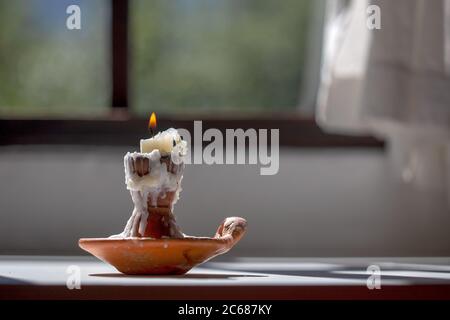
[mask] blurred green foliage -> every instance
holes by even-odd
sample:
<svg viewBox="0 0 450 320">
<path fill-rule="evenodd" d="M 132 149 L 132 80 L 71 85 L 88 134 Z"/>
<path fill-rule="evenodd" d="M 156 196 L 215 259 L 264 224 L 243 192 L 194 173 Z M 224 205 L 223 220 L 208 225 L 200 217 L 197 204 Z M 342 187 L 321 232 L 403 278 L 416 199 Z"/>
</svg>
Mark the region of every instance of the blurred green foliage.
<svg viewBox="0 0 450 320">
<path fill-rule="evenodd" d="M 132 111 L 145 116 L 151 111 L 183 113 L 200 111 L 215 112 L 234 110 L 242 112 L 293 108 L 297 105 L 302 81 L 312 0 L 130 0 L 130 99 Z M 110 110 L 110 0 L 0 0 L 0 116 L 23 115 L 64 115 L 73 116 L 98 114 Z M 65 23 L 67 17 L 66 9 L 69 4 L 79 4 L 82 12 L 82 30 L 67 30 Z"/>
<path fill-rule="evenodd" d="M 131 42 L 132 52 L 131 95 L 133 108 L 140 114 L 147 114 L 152 111 L 187 113 L 193 111 L 213 110 L 217 112 L 226 110 L 251 111 L 259 112 L 268 109 L 287 109 L 297 107 L 305 61 L 309 21 L 313 0 L 165 0 L 131 0 Z"/>
<path fill-rule="evenodd" d="M 110 96 L 109 65 L 109 32 L 110 4 L 109 0 L 84 1 L 54 0 L 18 0 L 12 1 L 0 0 L 0 116 L 47 116 L 72 116 L 97 114 L 108 110 Z M 78 4 L 82 9 L 82 30 L 67 30 L 66 25 L 66 7 L 71 4 Z"/>
</svg>

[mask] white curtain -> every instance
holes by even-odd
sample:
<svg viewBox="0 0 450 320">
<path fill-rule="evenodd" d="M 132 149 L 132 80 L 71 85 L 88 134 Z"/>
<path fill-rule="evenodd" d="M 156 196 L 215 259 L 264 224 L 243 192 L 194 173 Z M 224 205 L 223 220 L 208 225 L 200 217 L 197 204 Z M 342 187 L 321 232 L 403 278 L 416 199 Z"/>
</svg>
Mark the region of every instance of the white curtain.
<svg viewBox="0 0 450 320">
<path fill-rule="evenodd" d="M 445 191 L 450 200 L 450 21 L 450 0 L 391 0 L 377 1 L 355 0 L 329 0 L 327 6 L 322 69 L 316 116 L 318 123 L 327 131 L 355 134 L 370 133 L 380 136 L 388 141 L 391 159 L 399 178 L 406 183 L 425 190 Z M 372 5 L 380 7 L 380 29 L 370 29 L 367 25 L 368 18 L 374 13 Z"/>
</svg>

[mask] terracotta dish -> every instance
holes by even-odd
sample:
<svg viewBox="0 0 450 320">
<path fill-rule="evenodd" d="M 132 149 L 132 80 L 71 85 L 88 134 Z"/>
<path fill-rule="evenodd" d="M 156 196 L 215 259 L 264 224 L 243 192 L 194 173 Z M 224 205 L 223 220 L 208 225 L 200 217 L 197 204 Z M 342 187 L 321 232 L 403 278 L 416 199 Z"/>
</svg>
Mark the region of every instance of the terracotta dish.
<svg viewBox="0 0 450 320">
<path fill-rule="evenodd" d="M 219 227 L 213 238 L 188 237 L 180 238 L 162 238 L 158 239 L 148 238 L 127 238 L 123 239 L 107 238 L 85 238 L 79 240 L 79 246 L 83 249 L 100 259 L 112 265 L 122 273 L 131 275 L 144 274 L 150 275 L 175 274 L 184 274 L 194 267 L 216 256 L 224 253 L 231 249 L 241 238 L 244 234 L 246 230 L 246 221 L 238 217 L 232 217 L 226 219 Z"/>
</svg>

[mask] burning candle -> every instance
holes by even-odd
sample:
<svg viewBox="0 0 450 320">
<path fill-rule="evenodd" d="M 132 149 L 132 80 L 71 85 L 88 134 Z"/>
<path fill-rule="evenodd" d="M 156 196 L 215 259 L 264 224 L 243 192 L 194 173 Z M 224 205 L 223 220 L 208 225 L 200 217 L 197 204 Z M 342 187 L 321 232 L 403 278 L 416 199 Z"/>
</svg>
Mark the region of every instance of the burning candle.
<svg viewBox="0 0 450 320">
<path fill-rule="evenodd" d="M 187 143 L 182 140 L 176 129 L 171 128 L 153 135 L 157 125 L 156 116 L 153 112 L 149 121 L 149 130 L 153 136 L 147 139 L 140 139 L 140 152 L 127 153 L 124 158 L 125 174 L 125 181 L 135 206 L 132 215 L 120 237 L 150 237 L 159 238 L 163 236 L 174 237 L 183 237 L 177 226 L 172 212 L 173 206 L 179 198 L 180 186 L 183 175 L 184 157 L 187 153 Z"/>
<path fill-rule="evenodd" d="M 140 153 L 151 153 L 155 150 L 159 151 L 161 157 L 165 157 L 170 156 L 172 162 L 177 165 L 182 163 L 183 161 L 182 157 L 186 156 L 187 150 L 187 144 L 182 139 L 177 130 L 173 128 L 168 129 L 162 132 L 158 132 L 155 136 L 154 132 L 157 126 L 157 122 L 155 113 L 152 113 L 149 122 L 148 126 L 151 133 L 153 137 L 146 139 L 140 139 Z"/>
<path fill-rule="evenodd" d="M 149 122 L 148 126 L 151 133 L 152 137 L 148 139 L 140 139 L 140 149 L 141 153 L 150 153 L 154 150 L 159 150 L 162 155 L 166 155 L 170 154 L 177 145 L 181 143 L 181 138 L 176 129 L 171 128 L 165 131 L 157 133 L 155 136 L 154 132 L 157 126 L 157 122 L 155 113 L 152 113 Z"/>
</svg>

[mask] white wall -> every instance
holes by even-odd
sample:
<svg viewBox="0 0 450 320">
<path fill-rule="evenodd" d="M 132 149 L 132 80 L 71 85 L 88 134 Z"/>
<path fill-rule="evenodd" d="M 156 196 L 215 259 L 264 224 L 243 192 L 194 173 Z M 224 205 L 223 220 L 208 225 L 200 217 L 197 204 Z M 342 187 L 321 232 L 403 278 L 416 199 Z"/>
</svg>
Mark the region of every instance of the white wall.
<svg viewBox="0 0 450 320">
<path fill-rule="evenodd" d="M 233 251 L 233 255 L 326 256 L 450 255 L 450 214 L 445 204 L 444 194 L 432 194 L 418 193 L 408 189 L 393 180 L 384 152 L 380 150 L 330 149 L 321 150 L 307 149 L 281 149 L 279 175 L 260 177 L 258 167 L 242 165 L 191 165 L 186 168 L 180 202 L 175 206 L 175 213 L 185 233 L 196 235 L 212 235 L 224 217 L 237 215 L 247 218 L 249 225 L 248 234 Z M 69 147 L 9 146 L 0 148 L 0 254 L 45 253 L 83 254 L 76 244 L 79 237 L 98 237 L 120 232 L 131 212 L 132 203 L 123 181 L 123 155 L 130 147 L 107 148 Z"/>
</svg>

